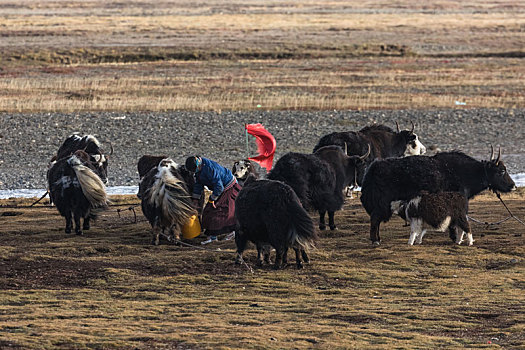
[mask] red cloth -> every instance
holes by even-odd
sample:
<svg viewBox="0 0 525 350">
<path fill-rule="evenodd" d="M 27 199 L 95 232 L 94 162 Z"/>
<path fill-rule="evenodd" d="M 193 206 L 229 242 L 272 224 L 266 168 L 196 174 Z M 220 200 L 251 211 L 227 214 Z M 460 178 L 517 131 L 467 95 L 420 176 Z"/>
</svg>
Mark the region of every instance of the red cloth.
<svg viewBox="0 0 525 350">
<path fill-rule="evenodd" d="M 256 142 L 258 149 L 259 155 L 255 157 L 247 158 L 250 160 L 257 162 L 262 167 L 266 168 L 266 171 L 269 172 L 273 165 L 273 159 L 276 148 L 276 141 L 274 137 L 266 130 L 262 124 L 245 124 L 245 127 L 248 133 L 252 135 L 256 138 Z"/>
</svg>

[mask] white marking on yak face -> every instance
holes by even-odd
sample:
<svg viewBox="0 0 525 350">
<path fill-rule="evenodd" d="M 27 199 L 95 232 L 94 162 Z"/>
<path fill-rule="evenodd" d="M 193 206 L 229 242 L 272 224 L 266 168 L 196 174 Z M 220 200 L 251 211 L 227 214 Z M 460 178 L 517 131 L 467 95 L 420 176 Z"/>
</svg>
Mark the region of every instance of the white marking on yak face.
<svg viewBox="0 0 525 350">
<path fill-rule="evenodd" d="M 175 170 L 177 169 L 178 165 L 177 163 L 170 158 L 165 158 L 159 162 L 158 169 L 159 172 L 161 172 L 163 168 L 172 168 Z"/>
<path fill-rule="evenodd" d="M 249 171 L 249 162 L 248 164 L 245 160 L 241 160 L 236 162 L 235 161 L 233 168 L 233 174 L 237 179 L 241 179 L 246 177 Z"/>
<path fill-rule="evenodd" d="M 107 160 L 105 156 L 106 155 L 99 154 L 95 154 L 97 155 L 92 155 L 92 156 L 96 162 L 99 167 L 103 167 L 104 164 Z"/>
<path fill-rule="evenodd" d="M 406 147 L 406 149 L 403 156 L 420 155 L 426 153 L 426 147 L 420 142 L 418 137 L 415 133 L 411 135 L 415 138 L 413 140 L 409 141 Z"/>
<path fill-rule="evenodd" d="M 92 142 L 98 147 L 100 147 L 100 143 L 99 142 L 96 138 L 95 136 L 91 135 L 87 135 L 83 137 L 85 138 L 86 143 L 87 145 L 90 141 Z"/>
</svg>

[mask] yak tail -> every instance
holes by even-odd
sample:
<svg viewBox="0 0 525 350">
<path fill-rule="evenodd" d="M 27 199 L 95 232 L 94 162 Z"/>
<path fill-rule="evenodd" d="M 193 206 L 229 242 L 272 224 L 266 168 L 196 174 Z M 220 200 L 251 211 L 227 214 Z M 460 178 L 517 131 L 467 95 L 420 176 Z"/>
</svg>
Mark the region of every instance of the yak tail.
<svg viewBox="0 0 525 350">
<path fill-rule="evenodd" d="M 182 181 L 173 175 L 168 167 L 161 167 L 157 173 L 155 181 L 147 194 L 149 203 L 160 209 L 164 218 L 171 223 L 182 227 L 195 212 L 189 195 Z"/>
<path fill-rule="evenodd" d="M 73 156 L 68 162 L 72 166 L 84 195 L 93 208 L 102 207 L 106 207 L 109 202 L 107 197 L 106 188 L 99 176 L 89 168 L 83 165 L 77 157 Z"/>
<path fill-rule="evenodd" d="M 298 247 L 304 250 L 314 249 L 317 236 L 312 219 L 296 197 L 288 207 L 289 211 L 288 212 L 291 224 L 291 228 L 289 232 L 290 245 Z"/>
</svg>

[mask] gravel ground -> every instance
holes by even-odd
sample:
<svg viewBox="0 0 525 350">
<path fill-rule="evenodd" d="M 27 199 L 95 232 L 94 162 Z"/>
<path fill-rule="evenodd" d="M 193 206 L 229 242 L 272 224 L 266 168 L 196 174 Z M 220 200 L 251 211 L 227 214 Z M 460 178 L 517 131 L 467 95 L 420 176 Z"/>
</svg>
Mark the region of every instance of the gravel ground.
<svg viewBox="0 0 525 350">
<path fill-rule="evenodd" d="M 491 143 L 503 148 L 503 159 L 511 173 L 525 172 L 525 109 L 502 110 L 488 109 L 466 110 L 453 109 L 420 111 L 412 110 L 388 111 L 334 111 L 312 112 L 288 111 L 228 112 L 219 114 L 214 112 L 118 113 L 103 112 L 76 114 L 47 113 L 37 114 L 0 114 L 0 189 L 46 188 L 45 175 L 48 161 L 55 153 L 65 138 L 73 132 L 96 135 L 102 143 L 112 142 L 115 151 L 109 165 L 109 186 L 138 185 L 137 159 L 144 154 L 167 154 L 178 162 L 183 162 L 187 155 L 200 154 L 230 167 L 235 160 L 246 157 L 246 138 L 244 132 L 244 124 L 261 122 L 277 139 L 276 160 L 287 151 L 310 152 L 321 136 L 334 131 L 347 131 L 356 130 L 375 122 L 395 128 L 395 120 L 404 128 L 410 128 L 410 119 L 416 124 L 416 132 L 427 149 L 438 148 L 444 151 L 458 149 L 479 159 L 488 159 Z M 250 136 L 249 151 L 252 156 L 256 153 L 255 143 Z"/>
</svg>

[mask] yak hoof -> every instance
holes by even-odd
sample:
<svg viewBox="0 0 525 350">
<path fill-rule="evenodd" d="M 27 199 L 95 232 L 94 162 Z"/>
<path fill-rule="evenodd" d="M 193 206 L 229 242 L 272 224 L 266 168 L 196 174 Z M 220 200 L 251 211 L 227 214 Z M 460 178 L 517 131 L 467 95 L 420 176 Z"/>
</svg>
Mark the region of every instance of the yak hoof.
<svg viewBox="0 0 525 350">
<path fill-rule="evenodd" d="M 320 224 L 319 227 L 320 230 L 325 230 L 326 229 L 326 225 L 322 224 Z"/>
<path fill-rule="evenodd" d="M 374 241 L 371 243 L 375 246 L 379 246 L 380 245 L 380 241 Z"/>
<path fill-rule="evenodd" d="M 302 262 L 298 262 L 297 265 L 297 269 L 302 269 L 304 266 Z"/>
<path fill-rule="evenodd" d="M 262 260 L 258 260 L 256 263 L 257 268 L 258 267 L 262 267 L 263 265 L 263 261 Z"/>
<path fill-rule="evenodd" d="M 82 231 L 78 231 L 77 230 L 76 235 L 83 235 L 83 232 Z"/>
<path fill-rule="evenodd" d="M 83 230 L 89 230 L 90 228 L 90 224 L 83 224 Z"/>
<path fill-rule="evenodd" d="M 331 231 L 336 230 L 338 229 L 338 228 L 334 225 L 335 226 L 330 226 L 330 230 L 333 230 Z"/>
<path fill-rule="evenodd" d="M 65 231 L 66 234 L 71 234 L 72 231 L 71 228 L 66 228 Z"/>
</svg>

